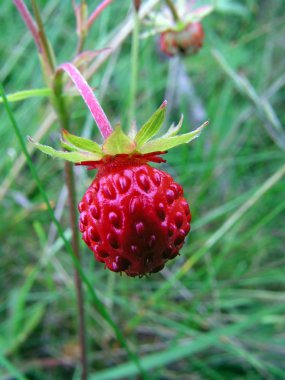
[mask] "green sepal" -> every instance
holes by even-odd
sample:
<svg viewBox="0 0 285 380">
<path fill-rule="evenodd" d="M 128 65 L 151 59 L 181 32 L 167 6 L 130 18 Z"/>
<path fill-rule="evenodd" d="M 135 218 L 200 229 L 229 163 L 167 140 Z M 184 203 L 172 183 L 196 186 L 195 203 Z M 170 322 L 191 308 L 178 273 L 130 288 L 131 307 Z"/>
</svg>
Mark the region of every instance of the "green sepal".
<svg viewBox="0 0 285 380">
<path fill-rule="evenodd" d="M 58 151 L 48 146 L 37 143 L 30 137 L 28 137 L 28 139 L 35 147 L 36 148 L 42 152 L 55 158 L 59 158 L 75 163 L 77 163 L 85 161 L 97 161 L 101 159 L 102 157 L 103 156 L 95 153 L 87 152 L 68 152 Z"/>
<path fill-rule="evenodd" d="M 161 138 L 166 138 L 171 137 L 177 135 L 181 128 L 183 123 L 183 119 L 184 119 L 183 115 L 181 115 L 180 119 L 177 125 L 176 125 L 173 123 L 164 135 L 161 136 Z"/>
<path fill-rule="evenodd" d="M 191 132 L 184 134 L 176 136 L 166 137 L 162 137 L 151 141 L 144 145 L 140 150 L 140 152 L 144 154 L 156 151 L 166 151 L 177 146 L 182 144 L 187 143 L 196 138 L 199 136 L 202 130 L 208 123 L 209 122 L 205 122 L 199 127 L 195 130 Z"/>
<path fill-rule="evenodd" d="M 121 127 L 119 124 L 112 133 L 105 141 L 102 147 L 103 153 L 107 155 L 126 154 L 128 154 L 134 152 L 136 148 L 136 143 L 128 136 L 123 132 Z"/>
<path fill-rule="evenodd" d="M 199 22 L 204 18 L 214 11 L 214 6 L 210 5 L 204 5 L 191 12 L 184 18 L 184 22 L 189 23 Z"/>
<path fill-rule="evenodd" d="M 73 145 L 70 144 L 61 139 L 60 142 L 62 147 L 68 151 L 75 152 L 73 151 L 78 152 L 78 151 L 80 152 L 81 150 Z"/>
<path fill-rule="evenodd" d="M 153 136 L 157 134 L 161 127 L 163 123 L 165 117 L 166 109 L 167 102 L 165 100 L 160 107 L 141 128 L 136 135 L 134 140 L 136 143 L 138 148 L 142 147 L 146 142 L 150 140 Z"/>
<path fill-rule="evenodd" d="M 99 154 L 102 156 L 102 150 L 100 146 L 100 145 L 93 141 L 85 138 L 76 136 L 70 133 L 66 130 L 62 130 L 62 135 L 63 137 L 62 146 L 64 142 L 67 142 L 73 145 L 74 147 L 79 149 L 83 151 L 86 151 Z M 69 148 L 65 146 L 66 149 L 70 150 Z"/>
</svg>

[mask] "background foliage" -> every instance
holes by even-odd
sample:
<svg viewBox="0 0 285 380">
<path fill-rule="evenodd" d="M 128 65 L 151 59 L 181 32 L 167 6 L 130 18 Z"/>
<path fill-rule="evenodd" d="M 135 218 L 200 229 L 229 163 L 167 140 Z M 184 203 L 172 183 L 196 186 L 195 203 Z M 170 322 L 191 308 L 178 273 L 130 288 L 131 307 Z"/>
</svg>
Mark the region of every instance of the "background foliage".
<svg viewBox="0 0 285 380">
<path fill-rule="evenodd" d="M 142 279 L 130 278 L 105 271 L 102 265 L 94 261 L 86 246 L 81 244 L 84 271 L 98 295 L 152 379 L 285 379 L 285 325 L 284 190 L 285 160 L 284 102 L 285 28 L 284 1 L 280 0 L 257 1 L 253 0 L 229 1 L 219 1 L 219 9 L 203 21 L 206 37 L 204 48 L 197 56 L 169 59 L 159 54 L 155 37 L 140 41 L 139 74 L 136 119 L 140 126 L 166 98 L 169 102 L 167 124 L 179 121 L 180 113 L 184 114 L 184 133 L 209 118 L 211 124 L 193 144 L 174 150 L 167 155 L 167 164 L 161 165 L 183 186 L 193 214 L 192 231 L 179 257 L 169 264 L 163 272 Z M 1 379 L 77 379 L 79 375 L 77 334 L 77 313 L 72 263 L 53 224 L 34 180 L 22 156 L 20 147 L 4 109 L 0 103 L 1 122 L 0 135 L 1 258 L 0 277 L 0 367 Z M 44 88 L 35 47 L 31 37 L 11 2 L 1 2 L 0 77 L 8 95 L 26 89 Z M 137 367 L 118 343 L 112 330 L 93 304 L 89 291 L 85 289 L 85 301 L 87 314 L 90 379 L 136 378 Z M 96 91 L 108 116 L 114 125 L 120 120 L 126 125 L 129 107 L 131 38 L 129 36 L 120 47 L 89 81 Z M 76 47 L 75 23 L 71 1 L 39 1 L 48 35 L 55 48 L 58 63 L 69 60 Z M 10 104 L 23 137 L 42 135 L 41 141 L 54 146 L 58 144 L 59 126 L 55 121 L 50 128 L 46 128 L 50 112 L 47 98 L 38 96 Z M 50 159 L 38 152 L 32 152 L 32 159 L 54 210 L 68 239 L 70 235 L 62 162 Z M 104 48 L 114 32 L 119 33 L 128 14 L 130 2 L 115 1 L 95 23 L 88 38 L 87 47 L 91 49 Z M 100 140 L 94 124 L 81 99 L 77 97 L 69 100 L 73 133 Z M 78 200 L 89 185 L 95 173 L 76 167 Z"/>
</svg>

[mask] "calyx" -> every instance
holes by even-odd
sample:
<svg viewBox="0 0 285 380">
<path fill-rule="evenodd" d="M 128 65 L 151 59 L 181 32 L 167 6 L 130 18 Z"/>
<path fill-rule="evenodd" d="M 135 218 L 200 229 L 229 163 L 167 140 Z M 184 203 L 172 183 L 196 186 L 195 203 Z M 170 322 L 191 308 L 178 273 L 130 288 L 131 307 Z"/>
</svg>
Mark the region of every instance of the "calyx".
<svg viewBox="0 0 285 380">
<path fill-rule="evenodd" d="M 171 125 L 167 132 L 160 136 L 155 138 L 162 126 L 164 121 L 167 102 L 165 100 L 158 109 L 132 138 L 123 131 L 121 125 L 116 126 L 112 132 L 104 141 L 101 146 L 96 142 L 82 137 L 76 136 L 63 129 L 62 133 L 61 144 L 65 151 L 59 151 L 49 146 L 37 143 L 29 136 L 29 141 L 38 149 L 44 153 L 56 158 L 61 158 L 79 165 L 85 165 L 94 168 L 103 163 L 109 161 L 112 157 L 125 156 L 131 156 L 135 159 L 145 157 L 146 161 L 161 162 L 165 161 L 159 155 L 177 146 L 191 141 L 199 136 L 202 130 L 208 123 L 207 121 L 195 130 L 184 134 L 178 134 L 181 128 L 183 120 L 183 115 L 177 125 Z"/>
</svg>

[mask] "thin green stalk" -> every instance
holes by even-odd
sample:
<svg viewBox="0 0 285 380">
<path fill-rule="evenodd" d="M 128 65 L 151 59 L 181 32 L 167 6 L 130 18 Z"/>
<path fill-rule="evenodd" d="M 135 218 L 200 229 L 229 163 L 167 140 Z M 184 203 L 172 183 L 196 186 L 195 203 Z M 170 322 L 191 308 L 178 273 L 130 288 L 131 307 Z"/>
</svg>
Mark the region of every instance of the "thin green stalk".
<svg viewBox="0 0 285 380">
<path fill-rule="evenodd" d="M 173 0 L 165 0 L 167 5 L 169 8 L 172 14 L 174 20 L 177 22 L 180 20 L 179 16 L 175 7 L 172 1 Z"/>
<path fill-rule="evenodd" d="M 119 343 L 124 347 L 130 358 L 135 364 L 142 375 L 143 378 L 146 378 L 144 369 L 142 367 L 138 356 L 130 348 L 128 344 L 116 323 L 112 319 L 104 305 L 97 296 L 93 285 L 85 274 L 76 256 L 73 251 L 70 243 L 66 238 L 63 230 L 53 211 L 45 191 L 29 153 L 19 128 L 14 117 L 2 85 L 0 83 L 0 93 L 4 100 L 4 106 L 20 145 L 32 175 L 36 183 L 49 212 L 51 219 L 54 223 L 59 235 L 61 238 L 67 251 L 71 258 L 83 282 L 87 288 L 91 298 L 99 313 L 106 321 L 112 329 Z"/>
<path fill-rule="evenodd" d="M 138 71 L 139 49 L 139 35 L 140 21 L 138 13 L 134 8 L 134 27 L 132 36 L 132 40 L 131 63 L 131 83 L 130 90 L 129 113 L 129 122 L 128 124 L 130 128 L 135 118 L 136 98 L 137 91 L 138 75 Z"/>
<path fill-rule="evenodd" d="M 79 274 L 77 269 L 75 267 L 74 274 L 74 278 L 77 300 L 77 304 L 79 320 L 79 339 L 80 345 L 81 367 L 82 370 L 81 377 L 82 380 L 87 380 L 88 368 L 87 352 L 86 343 L 86 326 L 84 304 L 84 295 L 83 291 L 82 282 Z M 65 162 L 65 169 L 66 183 L 68 190 L 68 202 L 69 208 L 70 222 L 72 233 L 72 245 L 73 251 L 77 258 L 80 263 L 79 243 L 78 226 L 77 220 L 76 201 L 76 193 L 73 167 L 70 162 Z"/>
<path fill-rule="evenodd" d="M 82 371 L 81 378 L 83 380 L 87 380 L 87 362 L 86 339 L 86 331 L 84 305 L 84 297 L 82 287 L 82 282 L 79 274 L 77 268 L 74 268 L 74 278 L 76 293 L 78 311 L 79 321 L 79 332 L 80 354 L 80 359 Z M 72 233 L 72 249 L 79 263 L 80 262 L 78 228 L 76 220 L 77 216 L 76 212 L 76 194 L 74 178 L 73 168 L 70 164 L 66 163 L 65 168 L 65 179 L 68 191 L 69 214 Z M 43 53 L 46 59 L 43 63 L 45 68 L 47 68 L 46 78 L 47 84 L 51 87 L 55 72 L 55 66 L 52 51 L 47 39 L 44 28 L 41 16 L 37 5 L 36 0 L 32 0 L 32 6 L 36 22 L 39 30 L 39 34 L 43 49 Z M 58 84 L 57 88 L 53 89 L 52 103 L 58 116 L 61 127 L 68 130 L 69 128 L 69 116 L 66 110 L 65 103 L 62 94 L 62 85 L 61 78 L 59 78 L 60 83 Z"/>
<path fill-rule="evenodd" d="M 81 367 L 82 371 L 81 376 L 81 380 L 86 380 L 88 375 L 88 366 L 86 344 L 86 329 L 84 303 L 84 296 L 81 279 L 77 269 L 74 267 L 74 278 L 76 293 L 79 322 L 79 332 L 80 354 Z M 77 202 L 76 197 L 76 192 L 73 167 L 69 162 L 65 162 L 65 180 L 68 191 L 68 196 L 69 216 L 72 235 L 72 249 L 79 263 L 80 263 L 79 240 L 77 221 L 77 213 L 76 206 Z M 53 98 L 53 102 L 62 129 L 69 130 L 70 122 L 69 116 L 66 109 L 62 91 L 63 88 L 62 83 L 62 76 L 59 76 Z"/>
<path fill-rule="evenodd" d="M 36 0 L 31 0 L 33 11 L 38 28 L 39 32 L 39 35 L 42 45 L 47 61 L 49 68 L 50 73 L 53 73 L 55 70 L 55 66 L 52 51 L 51 53 L 51 48 L 47 39 L 44 28 L 40 13 L 37 5 Z"/>
</svg>

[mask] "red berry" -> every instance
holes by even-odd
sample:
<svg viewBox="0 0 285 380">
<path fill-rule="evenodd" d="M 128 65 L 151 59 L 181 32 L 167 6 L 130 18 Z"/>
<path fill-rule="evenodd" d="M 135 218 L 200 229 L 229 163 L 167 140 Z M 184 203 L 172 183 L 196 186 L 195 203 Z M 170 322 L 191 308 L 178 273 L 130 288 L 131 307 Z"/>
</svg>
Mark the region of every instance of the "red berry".
<svg viewBox="0 0 285 380">
<path fill-rule="evenodd" d="M 147 164 L 144 160 L 131 158 L 123 156 L 118 156 L 98 165 L 98 174 L 79 204 L 80 218 L 79 226 L 85 242 L 94 253 L 96 260 L 105 263 L 106 267 L 115 272 L 124 272 L 130 276 L 139 276 L 160 271 L 168 260 L 177 256 L 190 229 L 191 214 L 187 203 L 183 196 L 183 189 L 179 184 L 175 183 L 170 175 Z"/>
<path fill-rule="evenodd" d="M 168 30 L 162 33 L 161 33 L 159 42 L 161 51 L 170 56 L 181 54 L 189 55 L 197 53 L 203 45 L 204 36 L 204 32 L 201 23 L 197 22 L 186 25 L 182 31 L 178 31 Z"/>
</svg>

